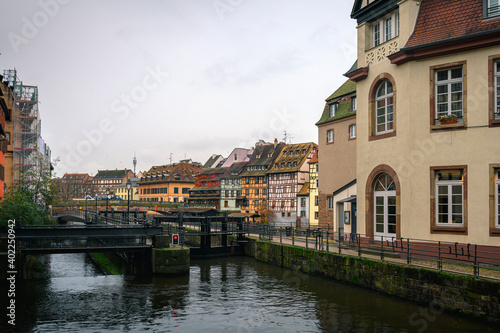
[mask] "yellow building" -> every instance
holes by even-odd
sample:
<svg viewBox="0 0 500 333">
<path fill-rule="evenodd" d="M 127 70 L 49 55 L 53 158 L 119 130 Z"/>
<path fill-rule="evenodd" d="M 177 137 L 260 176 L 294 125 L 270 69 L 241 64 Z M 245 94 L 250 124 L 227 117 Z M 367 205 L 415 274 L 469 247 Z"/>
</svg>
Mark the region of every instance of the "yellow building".
<svg viewBox="0 0 500 333">
<path fill-rule="evenodd" d="M 500 245 L 499 197 L 500 139 L 500 38 L 497 28 L 500 24 L 499 7 L 489 8 L 493 2 L 474 0 L 426 0 L 378 1 L 356 0 L 351 15 L 357 20 L 358 46 L 357 64 L 345 75 L 357 83 L 357 122 L 356 156 L 358 232 L 379 237 L 405 237 L 456 242 Z"/>
<path fill-rule="evenodd" d="M 135 178 L 138 181 L 134 181 L 131 185 L 130 191 L 129 189 L 128 191 L 126 184 L 122 184 L 118 186 L 115 187 L 115 197 L 118 197 L 123 200 L 128 201 L 129 195 L 130 192 L 130 199 L 131 201 L 135 201 L 139 200 L 139 187 L 138 183 L 139 179 Z M 130 179 L 133 180 L 134 178 Z"/>
<path fill-rule="evenodd" d="M 313 157 L 309 162 L 309 199 L 309 226 L 318 226 L 319 222 L 319 168 L 319 164 L 318 157 L 319 151 L 316 151 Z M 302 201 L 298 204 L 302 206 L 306 203 Z"/>
</svg>

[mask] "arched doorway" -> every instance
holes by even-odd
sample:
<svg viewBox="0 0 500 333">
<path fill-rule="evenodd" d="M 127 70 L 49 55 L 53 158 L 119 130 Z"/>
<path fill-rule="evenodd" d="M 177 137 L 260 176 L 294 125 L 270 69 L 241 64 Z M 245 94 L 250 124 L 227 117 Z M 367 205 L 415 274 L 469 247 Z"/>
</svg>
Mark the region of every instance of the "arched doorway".
<svg viewBox="0 0 500 333">
<path fill-rule="evenodd" d="M 390 166 L 382 164 L 375 167 L 369 175 L 367 179 L 365 190 L 366 201 L 365 212 L 365 220 L 366 234 L 375 237 L 376 240 L 385 239 L 392 237 L 401 237 L 400 197 L 401 190 L 399 179 L 396 173 Z"/>
<path fill-rule="evenodd" d="M 374 235 L 385 238 L 390 237 L 396 237 L 396 191 L 396 186 L 393 177 L 387 173 L 381 173 L 375 181 L 373 192 L 374 201 L 373 205 L 374 205 L 373 217 L 375 225 L 374 226 Z"/>
</svg>

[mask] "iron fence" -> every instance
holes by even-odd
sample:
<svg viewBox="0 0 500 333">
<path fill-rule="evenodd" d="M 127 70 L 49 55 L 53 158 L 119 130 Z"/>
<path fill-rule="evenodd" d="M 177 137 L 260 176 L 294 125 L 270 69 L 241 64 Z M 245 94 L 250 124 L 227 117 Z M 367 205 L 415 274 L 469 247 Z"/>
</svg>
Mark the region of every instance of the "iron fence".
<svg viewBox="0 0 500 333">
<path fill-rule="evenodd" d="M 271 241 L 323 251 L 378 260 L 388 262 L 463 274 L 479 277 L 500 280 L 500 247 L 494 246 L 455 242 L 436 241 L 419 239 L 344 233 L 319 229 L 301 229 L 288 227 L 284 228 L 271 225 L 251 226 L 246 229 L 248 236 L 257 237 L 261 240 Z"/>
</svg>

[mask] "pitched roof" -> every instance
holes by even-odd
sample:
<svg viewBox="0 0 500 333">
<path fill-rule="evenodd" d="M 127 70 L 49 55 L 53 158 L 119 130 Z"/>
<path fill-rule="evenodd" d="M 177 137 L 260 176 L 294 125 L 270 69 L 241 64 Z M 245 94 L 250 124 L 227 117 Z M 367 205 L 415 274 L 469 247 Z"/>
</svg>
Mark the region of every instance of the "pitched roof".
<svg viewBox="0 0 500 333">
<path fill-rule="evenodd" d="M 500 29 L 500 18 L 487 20 L 483 20 L 483 0 L 423 0 L 420 5 L 419 13 L 414 31 L 404 48 L 411 48 L 433 43 L 445 42 L 454 39 L 469 37 L 478 34 L 498 32 L 494 30 Z"/>
<path fill-rule="evenodd" d="M 312 149 L 317 149 L 317 144 L 310 142 L 309 143 L 291 144 L 287 144 L 276 159 L 272 168 L 266 173 L 282 173 L 295 172 L 299 171 L 301 167 L 306 160 L 310 153 Z"/>
<path fill-rule="evenodd" d="M 205 168 L 210 168 L 217 167 L 217 166 L 220 162 L 224 160 L 223 156 L 221 155 L 213 154 L 205 163 L 203 166 Z"/>
<path fill-rule="evenodd" d="M 318 158 L 319 150 L 316 150 L 316 151 L 310 161 L 308 162 L 309 164 L 318 163 Z"/>
<path fill-rule="evenodd" d="M 280 154 L 286 145 L 286 144 L 282 142 L 275 145 L 273 144 L 268 144 L 260 145 L 256 146 L 254 151 L 250 158 L 250 159 L 246 166 L 246 171 L 242 172 L 242 176 L 260 176 L 265 175 L 267 171 L 271 168 L 275 160 Z"/>
<path fill-rule="evenodd" d="M 305 182 L 301 189 L 300 190 L 297 194 L 297 196 L 305 196 L 309 195 L 310 189 L 309 185 L 311 184 L 309 182 Z"/>
<path fill-rule="evenodd" d="M 326 103 L 324 108 L 320 120 L 315 124 L 318 125 L 338 119 L 354 115 L 357 113 L 351 110 L 351 97 L 356 97 L 356 83 L 348 79 L 331 95 L 326 99 Z M 330 117 L 330 105 L 334 103 L 338 103 L 337 111 L 334 117 Z"/>
<path fill-rule="evenodd" d="M 356 83 L 348 79 L 332 94 L 326 99 L 327 102 L 337 98 L 351 93 L 356 91 Z"/>
<path fill-rule="evenodd" d="M 108 179 L 121 179 L 125 177 L 132 170 L 126 169 L 122 170 L 98 170 L 98 172 L 94 178 L 95 180 Z"/>
<path fill-rule="evenodd" d="M 174 182 L 183 182 L 194 183 L 196 176 L 201 170 L 201 165 L 194 165 L 190 163 L 176 163 L 172 164 L 159 166 L 154 166 L 146 172 L 139 182 L 141 184 L 153 183 Z"/>
<path fill-rule="evenodd" d="M 223 175 L 221 175 L 221 178 L 233 178 L 240 177 L 240 173 L 243 171 L 245 166 L 246 166 L 247 162 L 236 162 L 231 165 L 232 166 L 225 168 L 227 169 Z"/>
</svg>

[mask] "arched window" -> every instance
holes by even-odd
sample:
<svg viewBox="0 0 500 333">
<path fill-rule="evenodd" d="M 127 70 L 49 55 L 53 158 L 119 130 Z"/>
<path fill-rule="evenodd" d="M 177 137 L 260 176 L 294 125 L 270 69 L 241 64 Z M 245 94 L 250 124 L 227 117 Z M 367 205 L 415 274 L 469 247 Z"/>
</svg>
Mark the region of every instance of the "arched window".
<svg viewBox="0 0 500 333">
<path fill-rule="evenodd" d="M 393 125 L 393 87 L 390 81 L 385 79 L 380 84 L 376 92 L 375 119 L 375 133 L 376 135 L 388 133 L 393 131 L 394 126 Z"/>
</svg>

